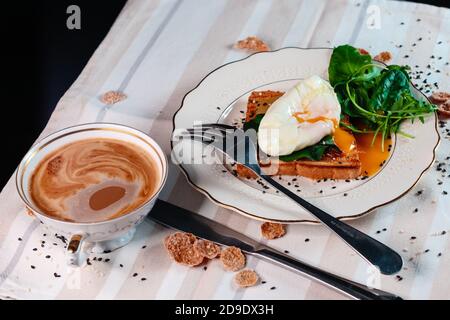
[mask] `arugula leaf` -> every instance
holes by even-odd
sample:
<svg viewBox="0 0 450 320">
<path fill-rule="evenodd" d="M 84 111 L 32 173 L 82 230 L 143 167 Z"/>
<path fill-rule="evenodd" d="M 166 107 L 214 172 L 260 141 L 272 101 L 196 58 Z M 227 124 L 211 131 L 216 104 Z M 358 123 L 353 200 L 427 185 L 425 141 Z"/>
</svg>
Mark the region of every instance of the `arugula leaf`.
<svg viewBox="0 0 450 320">
<path fill-rule="evenodd" d="M 370 55 L 362 54 L 355 48 L 349 45 L 343 45 L 335 48 L 332 54 L 328 70 L 329 79 L 330 83 L 333 87 L 340 83 L 344 83 L 353 77 L 358 74 L 361 80 L 372 77 L 375 70 L 373 66 L 371 66 L 372 62 Z"/>
<path fill-rule="evenodd" d="M 320 160 L 328 149 L 332 147 L 336 147 L 333 140 L 332 136 L 327 136 L 318 143 L 314 145 L 292 153 L 288 155 L 283 156 L 279 156 L 280 160 L 287 162 L 295 161 L 301 159 L 308 159 L 316 161 Z"/>
<path fill-rule="evenodd" d="M 243 126 L 244 131 L 246 131 L 250 129 L 252 129 L 256 131 L 258 131 L 259 127 L 261 121 L 264 116 L 264 114 L 257 114 L 253 119 L 248 122 L 245 122 Z"/>
</svg>

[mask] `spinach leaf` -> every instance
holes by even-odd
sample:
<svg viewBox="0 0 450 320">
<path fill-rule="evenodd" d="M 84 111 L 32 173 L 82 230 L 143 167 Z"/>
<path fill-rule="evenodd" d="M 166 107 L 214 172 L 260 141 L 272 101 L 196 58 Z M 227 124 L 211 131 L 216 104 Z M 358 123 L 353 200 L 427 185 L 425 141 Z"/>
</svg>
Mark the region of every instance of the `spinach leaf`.
<svg viewBox="0 0 450 320">
<path fill-rule="evenodd" d="M 383 110 L 381 111 L 386 111 L 395 105 L 396 101 L 398 101 L 403 92 L 409 90 L 409 80 L 407 76 L 401 69 L 389 69 L 383 71 L 377 82 L 377 86 L 372 95 L 370 99 L 370 104 L 371 110 L 376 111 Z"/>
<path fill-rule="evenodd" d="M 318 143 L 314 145 L 292 153 L 288 155 L 283 156 L 279 156 L 280 160 L 287 162 L 295 161 L 301 159 L 307 159 L 316 161 L 321 160 L 323 156 L 328 149 L 332 147 L 336 147 L 333 140 L 332 136 L 327 136 Z"/>
<path fill-rule="evenodd" d="M 349 45 L 343 45 L 335 48 L 332 54 L 328 70 L 329 79 L 330 83 L 333 87 L 340 83 L 344 83 L 353 77 L 358 76 L 360 80 L 372 77 L 375 69 L 371 66 L 372 60 L 370 55 L 360 54 L 357 49 Z"/>
<path fill-rule="evenodd" d="M 252 129 L 256 131 L 258 131 L 260 123 L 264 115 L 265 114 L 257 114 L 253 119 L 248 122 L 245 122 L 243 126 L 244 131 L 246 131 L 250 129 Z"/>
</svg>

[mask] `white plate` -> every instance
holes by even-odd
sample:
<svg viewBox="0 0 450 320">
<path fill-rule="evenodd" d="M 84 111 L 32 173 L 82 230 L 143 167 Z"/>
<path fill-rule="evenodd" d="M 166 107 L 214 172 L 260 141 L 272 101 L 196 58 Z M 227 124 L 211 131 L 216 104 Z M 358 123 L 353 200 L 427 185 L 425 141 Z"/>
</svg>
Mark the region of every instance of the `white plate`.
<svg viewBox="0 0 450 320">
<path fill-rule="evenodd" d="M 192 90 L 184 98 L 181 106 L 174 117 L 174 130 L 192 127 L 195 122 L 212 123 L 240 124 L 245 114 L 247 99 L 251 91 L 267 89 L 285 91 L 299 80 L 316 74 L 328 79 L 327 71 L 332 49 L 326 48 L 309 49 L 293 48 L 284 48 L 277 51 L 258 53 L 241 60 L 224 65 L 211 72 Z M 398 136 L 393 139 L 391 156 L 384 166 L 376 175 L 364 180 L 338 181 L 318 181 L 299 177 L 282 177 L 283 184 L 295 191 L 301 196 L 336 217 L 345 219 L 356 218 L 394 200 L 402 196 L 416 184 L 422 175 L 433 163 L 435 150 L 439 142 L 436 114 L 432 114 L 425 119 L 425 123 L 405 121 L 402 126 L 403 131 L 413 135 L 414 139 Z M 180 151 L 182 142 L 174 145 L 173 155 L 192 186 L 206 195 L 217 204 L 256 219 L 286 223 L 317 222 L 317 220 L 293 202 L 271 189 L 265 190 L 253 180 L 239 178 L 233 175 L 230 169 L 218 164 L 201 164 L 205 151 L 201 144 L 190 153 Z M 414 92 L 418 99 L 427 99 L 415 87 Z"/>
</svg>

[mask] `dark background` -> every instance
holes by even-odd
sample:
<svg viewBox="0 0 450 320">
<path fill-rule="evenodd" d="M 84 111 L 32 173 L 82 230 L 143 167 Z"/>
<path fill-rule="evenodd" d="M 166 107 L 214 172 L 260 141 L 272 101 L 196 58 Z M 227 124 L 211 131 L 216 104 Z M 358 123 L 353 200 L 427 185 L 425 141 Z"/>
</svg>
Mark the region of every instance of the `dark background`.
<svg viewBox="0 0 450 320">
<path fill-rule="evenodd" d="M 60 0 L 48 1 L 44 0 L 26 1 L 15 0 L 1 3 L 0 13 L 1 51 L 2 75 L 3 81 L 2 90 L 2 120 L 0 126 L 0 132 L 3 144 L 1 150 L 0 188 L 3 188 L 23 156 L 45 126 L 57 102 L 78 76 L 87 62 L 106 34 L 126 2 L 125 0 L 108 0 L 72 1 Z M 71 3 L 81 7 L 81 30 L 68 30 L 66 26 L 66 9 Z M 450 0 L 426 0 L 420 2 L 450 7 Z"/>
</svg>

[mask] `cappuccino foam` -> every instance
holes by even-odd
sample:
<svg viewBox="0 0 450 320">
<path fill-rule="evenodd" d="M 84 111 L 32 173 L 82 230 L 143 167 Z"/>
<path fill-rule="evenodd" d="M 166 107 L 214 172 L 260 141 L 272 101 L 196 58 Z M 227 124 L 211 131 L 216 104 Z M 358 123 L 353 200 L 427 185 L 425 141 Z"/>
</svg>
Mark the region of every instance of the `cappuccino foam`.
<svg viewBox="0 0 450 320">
<path fill-rule="evenodd" d="M 39 163 L 34 171 L 30 180 L 30 193 L 32 201 L 43 212 L 58 219 L 75 222 L 96 222 L 109 220 L 128 213 L 141 206 L 153 196 L 160 182 L 161 178 L 158 168 L 151 156 L 139 146 L 131 143 L 113 139 L 102 138 L 81 140 L 65 145 L 49 154 Z"/>
</svg>

